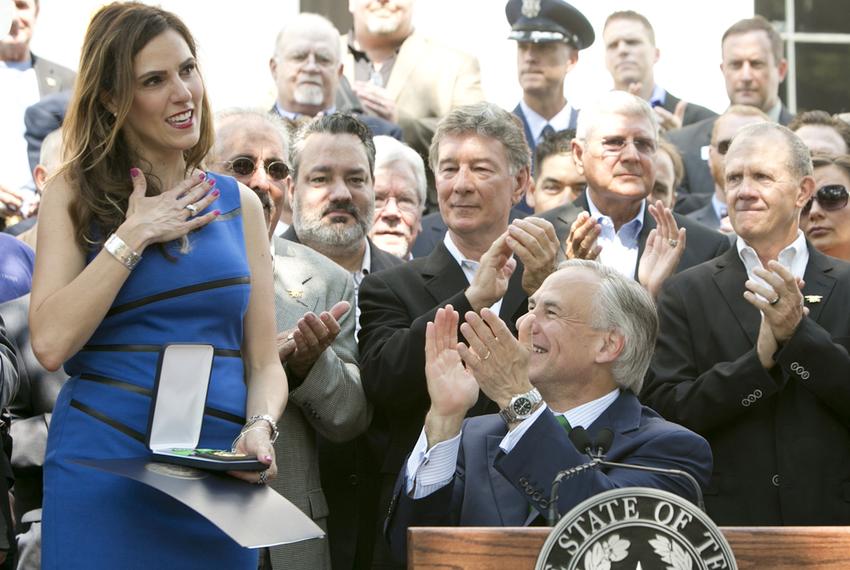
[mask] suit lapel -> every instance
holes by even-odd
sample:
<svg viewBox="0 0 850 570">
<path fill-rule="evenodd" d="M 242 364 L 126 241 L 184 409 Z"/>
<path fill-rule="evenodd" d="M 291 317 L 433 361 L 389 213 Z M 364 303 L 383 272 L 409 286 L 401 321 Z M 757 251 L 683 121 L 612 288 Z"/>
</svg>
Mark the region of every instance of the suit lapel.
<svg viewBox="0 0 850 570">
<path fill-rule="evenodd" d="M 459 291 L 465 290 L 469 285 L 462 270 L 448 251 L 443 242 L 439 242 L 433 252 L 429 255 L 422 271 L 425 283 L 425 287 L 434 300 L 438 302 L 454 295 Z"/>
<path fill-rule="evenodd" d="M 804 303 L 809 309 L 809 318 L 819 323 L 823 307 L 827 302 L 835 284 L 835 279 L 831 274 L 834 267 L 833 260 L 816 250 L 811 244 L 807 243 L 810 257 L 804 276 L 805 285 L 803 291 L 804 296 L 813 296 L 821 298 L 816 302 L 806 301 L 804 297 Z"/>
<path fill-rule="evenodd" d="M 523 130 L 529 147 L 532 153 L 532 157 L 534 155 L 534 151 L 536 147 L 536 141 L 531 133 L 529 125 L 524 113 L 520 104 L 517 104 L 515 108 L 514 107 L 513 112 L 521 121 L 523 126 Z"/>
<path fill-rule="evenodd" d="M 486 437 L 488 473 L 495 504 L 502 526 L 517 526 L 529 516 L 528 507 L 526 501 L 517 501 L 517 491 L 513 486 L 495 467 L 495 461 L 501 450 L 499 445 L 505 434 L 491 434 Z M 468 480 L 467 484 L 477 484 Z"/>
<path fill-rule="evenodd" d="M 756 343 L 761 318 L 759 311 L 744 298 L 743 294 L 746 289 L 744 284 L 748 277 L 744 266 L 738 255 L 738 250 L 734 246 L 714 261 L 716 269 L 713 278 L 716 285 L 734 317 L 752 344 Z M 708 299 L 704 299 L 703 303 L 708 303 Z"/>
<path fill-rule="evenodd" d="M 290 318 L 295 314 L 290 307 L 296 306 L 302 309 L 301 314 L 307 311 L 316 311 L 319 300 L 310 283 L 314 278 L 309 264 L 301 263 L 295 255 L 290 246 L 285 240 L 277 238 L 275 242 L 274 271 L 274 285 L 278 315 L 278 324 L 285 328 L 290 328 L 297 319 Z"/>
<path fill-rule="evenodd" d="M 396 56 L 386 88 L 391 99 L 397 101 L 400 93 L 407 83 L 409 78 L 415 67 L 423 51 L 423 45 L 422 40 L 418 34 L 414 32 L 403 42 Z"/>
</svg>

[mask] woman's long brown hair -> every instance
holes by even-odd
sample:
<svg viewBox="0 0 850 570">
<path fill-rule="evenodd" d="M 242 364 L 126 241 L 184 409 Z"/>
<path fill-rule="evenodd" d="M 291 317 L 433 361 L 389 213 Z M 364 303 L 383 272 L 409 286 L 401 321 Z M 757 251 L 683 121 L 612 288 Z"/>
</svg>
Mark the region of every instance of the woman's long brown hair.
<svg viewBox="0 0 850 570">
<path fill-rule="evenodd" d="M 138 165 L 146 176 L 148 196 L 162 192 L 161 184 L 150 172 L 150 167 L 129 145 L 121 130 L 133 103 L 135 84 L 133 58 L 154 38 L 168 30 L 175 30 L 185 40 L 193 56 L 197 57 L 194 39 L 184 23 L 175 15 L 156 7 L 133 2 L 109 4 L 98 11 L 88 27 L 81 54 L 78 76 L 63 128 L 63 156 L 65 161 L 59 173 L 66 176 L 77 193 L 69 208 L 77 242 L 85 251 L 100 244 L 124 222 L 132 186 L 129 170 Z M 201 103 L 200 136 L 197 144 L 184 152 L 187 173 L 199 166 L 213 143 L 212 117 L 206 90 Z"/>
</svg>

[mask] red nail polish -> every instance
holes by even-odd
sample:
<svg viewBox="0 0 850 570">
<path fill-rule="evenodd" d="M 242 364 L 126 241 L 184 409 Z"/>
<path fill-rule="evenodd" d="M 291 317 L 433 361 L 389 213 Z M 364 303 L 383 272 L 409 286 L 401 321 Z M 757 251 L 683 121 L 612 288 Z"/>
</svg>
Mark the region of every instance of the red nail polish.
<svg viewBox="0 0 850 570">
<path fill-rule="evenodd" d="M 130 173 L 131 177 L 135 178 L 139 176 L 141 173 L 141 172 L 138 168 L 134 167 L 130 169 Z"/>
<path fill-rule="evenodd" d="M 216 181 L 217 180 L 213 177 L 211 176 L 207 178 L 207 182 L 212 186 L 214 186 Z"/>
<path fill-rule="evenodd" d="M 216 197 L 218 197 L 220 195 L 220 191 L 217 189 L 216 189 L 212 191 L 212 195 Z"/>
<path fill-rule="evenodd" d="M 199 175 L 199 180 L 203 181 L 206 177 L 206 173 L 202 172 Z"/>
<path fill-rule="evenodd" d="M 221 211 L 217 209 L 212 212 L 214 215 L 215 216 L 219 216 L 221 213 Z"/>
</svg>

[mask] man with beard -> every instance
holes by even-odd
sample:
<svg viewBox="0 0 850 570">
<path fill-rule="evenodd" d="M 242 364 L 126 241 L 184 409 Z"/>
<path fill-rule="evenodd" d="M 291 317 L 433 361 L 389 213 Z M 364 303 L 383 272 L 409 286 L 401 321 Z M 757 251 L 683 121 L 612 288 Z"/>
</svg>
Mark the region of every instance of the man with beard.
<svg viewBox="0 0 850 570">
<path fill-rule="evenodd" d="M 318 117 L 298 130 L 290 150 L 293 183 L 289 190 L 289 198 L 293 213 L 293 224 L 281 237 L 306 245 L 324 255 L 351 273 L 354 282 L 356 304 L 361 282 L 365 276 L 400 263 L 398 258 L 377 248 L 367 237 L 375 211 L 374 180 L 375 147 L 372 136 L 367 126 L 351 115 L 336 113 Z M 359 306 L 356 323 L 359 331 Z"/>
<path fill-rule="evenodd" d="M 437 122 L 453 108 L 484 100 L 485 96 L 481 87 L 479 64 L 476 58 L 451 48 L 413 29 L 413 0 L 349 0 L 349 9 L 353 18 L 353 29 L 344 39 L 344 73 L 368 114 L 399 124 L 403 132 L 403 139 L 421 155 L 426 156 Z M 429 193 L 429 204 L 436 205 L 436 197 Z"/>
<path fill-rule="evenodd" d="M 366 125 L 350 115 L 336 113 L 317 117 L 298 130 L 290 147 L 290 163 L 292 170 L 289 197 L 293 212 L 293 224 L 282 237 L 305 245 L 328 257 L 350 273 L 354 282 L 356 315 L 355 326 L 359 330 L 359 310 L 357 299 L 361 282 L 365 276 L 402 263 L 398 258 L 375 247 L 367 237 L 374 213 L 374 176 L 375 148 L 372 136 Z M 335 444 L 320 438 L 318 443 L 321 480 L 328 507 L 328 536 L 333 568 L 356 567 L 351 564 L 356 546 L 361 499 L 365 481 L 358 481 L 365 460 L 362 441 L 358 440 L 344 444 Z"/>
<path fill-rule="evenodd" d="M 287 119 L 295 120 L 302 116 L 313 117 L 320 113 L 329 114 L 335 111 L 334 97 L 342 77 L 342 65 L 340 61 L 340 34 L 330 21 L 318 14 L 300 13 L 291 19 L 285 28 L 278 35 L 274 54 L 269 63 L 271 73 L 277 88 L 277 99 L 271 111 Z M 363 115 L 361 107 L 349 110 L 368 126 L 374 135 L 386 135 L 401 139 L 401 130 L 396 124 L 377 117 Z"/>
</svg>

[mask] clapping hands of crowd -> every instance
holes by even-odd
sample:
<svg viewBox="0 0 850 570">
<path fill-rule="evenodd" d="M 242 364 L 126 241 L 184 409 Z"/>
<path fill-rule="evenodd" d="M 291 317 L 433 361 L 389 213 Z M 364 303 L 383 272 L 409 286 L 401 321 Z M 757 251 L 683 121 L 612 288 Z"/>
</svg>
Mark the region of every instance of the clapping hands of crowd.
<svg viewBox="0 0 850 570">
<path fill-rule="evenodd" d="M 648 210 L 656 223 L 656 228 L 650 231 L 638 264 L 637 279 L 641 284 L 654 298 L 658 295 L 665 280 L 674 273 L 686 248 L 686 229 L 678 227 L 671 209 L 664 206 L 661 201 L 648 205 Z M 603 249 L 597 242 L 601 229 L 600 223 L 590 217 L 589 212 L 581 212 L 573 223 L 565 242 L 565 254 L 568 259 L 577 259 L 596 260 Z"/>
<path fill-rule="evenodd" d="M 639 261 L 638 270 L 638 280 L 645 289 L 656 299 L 665 280 L 674 273 L 686 248 L 686 229 L 678 227 L 671 210 L 663 205 L 662 201 L 657 201 L 655 205 L 649 204 L 648 210 L 656 222 L 656 226 L 648 235 L 644 251 Z"/>
<path fill-rule="evenodd" d="M 212 221 L 220 214 L 220 210 L 213 210 L 205 214 L 199 214 L 215 201 L 220 193 L 215 187 L 215 179 L 197 170 L 173 188 L 154 196 L 146 196 L 147 186 L 145 177 L 139 169 L 133 168 L 130 173 L 133 185 L 133 190 L 129 198 L 126 220 L 132 224 L 128 231 L 132 232 L 143 246 L 153 243 L 167 242 L 180 238 Z"/>
<path fill-rule="evenodd" d="M 339 320 L 352 308 L 347 301 L 339 301 L 329 311 L 325 311 L 318 315 L 312 312 L 307 312 L 298 321 L 295 327 L 277 334 L 277 347 L 280 360 L 287 365 L 289 371 L 301 379 L 305 378 L 322 353 L 334 342 L 340 331 Z"/>
<path fill-rule="evenodd" d="M 369 82 L 359 81 L 355 81 L 352 86 L 355 93 L 363 104 L 366 110 L 389 122 L 398 123 L 399 116 L 394 98 L 389 94 L 386 88 L 375 85 Z"/>
<path fill-rule="evenodd" d="M 775 363 L 773 356 L 782 344 L 791 338 L 804 316 L 808 315 L 808 308 L 804 307 L 802 289 L 805 284 L 803 280 L 795 278 L 791 272 L 775 260 L 771 260 L 768 264 L 768 269 L 760 268 L 754 269 L 754 275 L 760 278 L 764 283 L 753 280 L 746 280 L 744 298 L 761 311 L 762 318 L 756 348 L 760 361 L 765 368 L 771 368 Z"/>
</svg>

